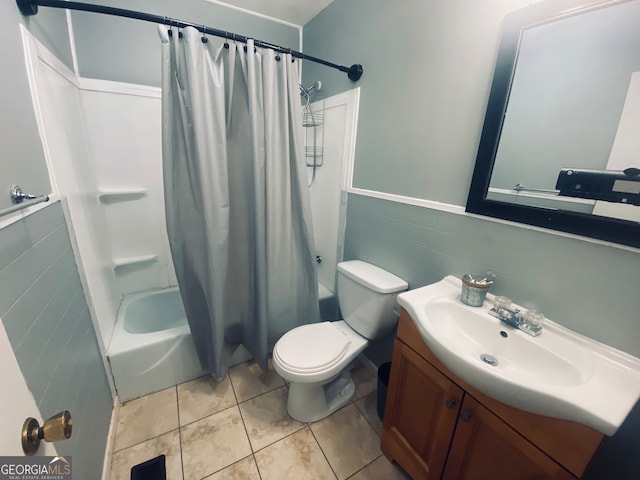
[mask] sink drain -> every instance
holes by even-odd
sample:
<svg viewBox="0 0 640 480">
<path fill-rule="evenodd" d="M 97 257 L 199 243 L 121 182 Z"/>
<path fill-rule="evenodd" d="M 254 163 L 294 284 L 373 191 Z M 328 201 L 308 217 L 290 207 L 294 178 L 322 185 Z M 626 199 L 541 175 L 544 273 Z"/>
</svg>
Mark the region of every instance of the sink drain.
<svg viewBox="0 0 640 480">
<path fill-rule="evenodd" d="M 498 364 L 498 359 L 492 355 L 488 354 L 482 354 L 480 357 L 482 361 L 492 366 L 497 366 Z"/>
</svg>

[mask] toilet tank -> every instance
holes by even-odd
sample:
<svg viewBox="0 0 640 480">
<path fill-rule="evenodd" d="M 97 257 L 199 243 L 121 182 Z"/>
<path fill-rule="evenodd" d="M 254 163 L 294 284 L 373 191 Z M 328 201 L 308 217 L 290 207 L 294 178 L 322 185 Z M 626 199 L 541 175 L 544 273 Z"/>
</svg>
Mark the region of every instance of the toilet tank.
<svg viewBox="0 0 640 480">
<path fill-rule="evenodd" d="M 397 293 L 407 290 L 408 286 L 407 282 L 391 273 L 371 264 L 357 260 L 338 263 L 338 295 L 340 307 L 344 321 L 353 329 L 361 335 L 369 339 L 375 339 L 383 337 L 392 331 L 397 322 L 397 316 L 393 311 Z"/>
</svg>

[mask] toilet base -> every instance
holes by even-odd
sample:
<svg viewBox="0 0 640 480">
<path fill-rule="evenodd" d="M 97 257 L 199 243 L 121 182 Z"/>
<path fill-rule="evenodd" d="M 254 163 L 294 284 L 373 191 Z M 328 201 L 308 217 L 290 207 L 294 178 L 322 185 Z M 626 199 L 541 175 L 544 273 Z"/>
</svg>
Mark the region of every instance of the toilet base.
<svg viewBox="0 0 640 480">
<path fill-rule="evenodd" d="M 303 422 L 312 422 L 320 420 L 326 417 L 348 403 L 353 397 L 355 393 L 355 385 L 350 374 L 351 366 L 344 370 L 335 378 L 329 382 L 324 384 L 316 384 L 290 383 L 288 396 L 287 411 L 289 415 L 296 420 Z"/>
</svg>

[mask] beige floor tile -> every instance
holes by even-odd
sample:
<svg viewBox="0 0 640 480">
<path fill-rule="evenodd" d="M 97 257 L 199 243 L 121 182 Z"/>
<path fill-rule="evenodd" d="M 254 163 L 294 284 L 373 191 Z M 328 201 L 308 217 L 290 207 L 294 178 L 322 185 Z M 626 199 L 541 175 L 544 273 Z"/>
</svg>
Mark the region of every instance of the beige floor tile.
<svg viewBox="0 0 640 480">
<path fill-rule="evenodd" d="M 277 389 L 254 398 L 239 405 L 251 444 L 254 452 L 267 446 L 304 427 L 304 423 L 299 422 L 288 416 L 286 408 L 288 391 L 287 387 L 283 386 Z"/>
<path fill-rule="evenodd" d="M 410 480 L 410 477 L 399 467 L 391 463 L 383 456 L 382 456 L 370 464 L 353 476 L 348 478 L 350 480 Z"/>
<path fill-rule="evenodd" d="M 166 455 L 166 464 L 167 478 L 173 480 L 178 480 L 183 478 L 182 473 L 179 433 L 177 429 L 136 445 L 119 451 L 113 454 L 111 468 L 110 480 L 130 480 L 131 476 L 130 470 L 133 466 L 163 454 Z"/>
<path fill-rule="evenodd" d="M 372 392 L 377 391 L 377 373 L 371 366 L 364 363 L 358 358 L 351 372 L 352 378 L 355 384 L 355 392 L 353 400 L 356 401 Z"/>
<path fill-rule="evenodd" d="M 284 381 L 273 369 L 271 361 L 269 359 L 269 369 L 264 373 L 257 363 L 253 360 L 230 368 L 229 373 L 238 402 L 242 402 L 256 396 L 284 385 Z"/>
<path fill-rule="evenodd" d="M 237 404 L 228 374 L 221 382 L 217 382 L 212 376 L 208 375 L 177 386 L 178 401 L 180 425 L 183 426 L 187 424 L 213 414 Z"/>
<path fill-rule="evenodd" d="M 206 478 L 206 480 L 261 480 L 253 454 L 228 467 Z"/>
<path fill-rule="evenodd" d="M 114 452 L 123 449 L 178 428 L 178 420 L 176 388 L 172 387 L 167 389 L 130 401 L 121 406 L 119 410 L 114 447 Z"/>
<path fill-rule="evenodd" d="M 354 403 L 358 409 L 364 416 L 368 422 L 378 435 L 380 436 L 382 432 L 382 422 L 378 416 L 377 411 L 377 392 L 374 391 Z"/>
<path fill-rule="evenodd" d="M 378 457 L 381 453 L 379 447 L 380 439 L 364 417 L 352 403 L 325 419 L 310 425 L 310 427 L 336 475 L 341 480 L 345 479 L 359 470 Z"/>
<path fill-rule="evenodd" d="M 238 407 L 234 406 L 185 426 L 181 428 L 182 453 L 184 474 L 186 479 L 200 479 L 226 467 L 251 454 L 251 449 L 240 414 Z"/>
<path fill-rule="evenodd" d="M 335 476 L 321 450 L 308 427 L 279 441 L 256 453 L 255 457 L 262 480 L 335 480 Z"/>
</svg>

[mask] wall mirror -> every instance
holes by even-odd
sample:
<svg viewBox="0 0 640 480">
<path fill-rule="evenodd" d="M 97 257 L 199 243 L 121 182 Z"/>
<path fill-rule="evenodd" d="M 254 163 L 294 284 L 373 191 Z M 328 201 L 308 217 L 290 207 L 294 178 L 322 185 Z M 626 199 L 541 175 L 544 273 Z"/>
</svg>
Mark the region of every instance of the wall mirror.
<svg viewBox="0 0 640 480">
<path fill-rule="evenodd" d="M 640 248 L 640 27 L 640 0 L 548 0 L 509 14 L 505 17 L 500 45 L 466 211 L 582 235 Z"/>
</svg>

